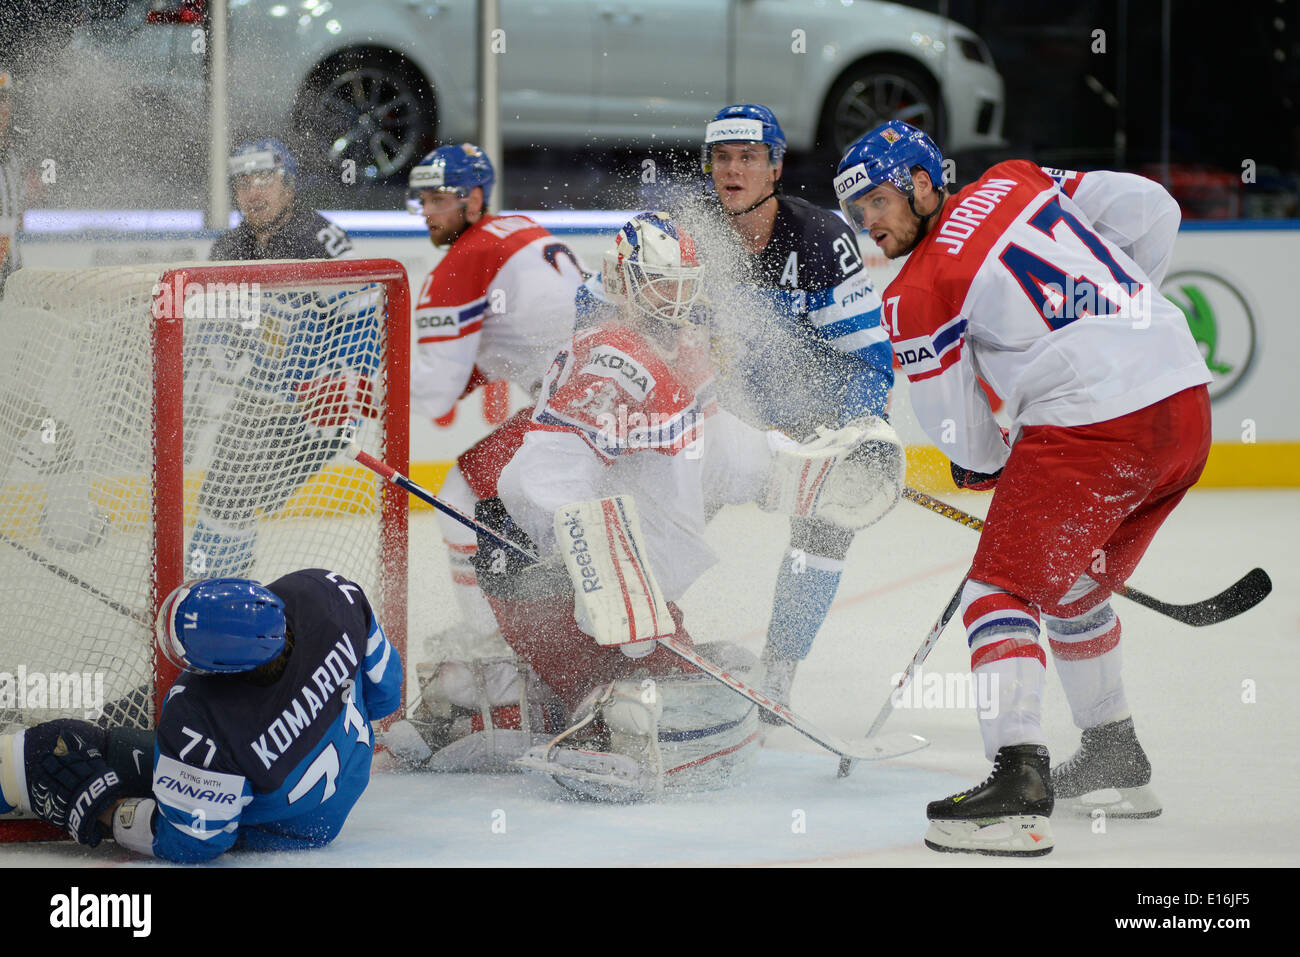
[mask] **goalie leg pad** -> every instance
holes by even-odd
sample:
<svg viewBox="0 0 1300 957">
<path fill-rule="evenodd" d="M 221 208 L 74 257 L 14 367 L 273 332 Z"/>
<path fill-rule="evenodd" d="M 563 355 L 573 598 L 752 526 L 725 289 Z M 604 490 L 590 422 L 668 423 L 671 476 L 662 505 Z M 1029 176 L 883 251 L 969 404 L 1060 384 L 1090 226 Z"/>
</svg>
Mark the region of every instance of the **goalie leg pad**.
<svg viewBox="0 0 1300 957">
<path fill-rule="evenodd" d="M 691 674 L 617 681 L 594 690 L 579 710 L 577 722 L 569 732 L 579 744 L 535 748 L 519 763 L 551 774 L 566 789 L 590 800 L 621 802 L 652 798 L 663 792 L 691 792 L 723 788 L 741 781 L 753 767 L 762 744 L 756 706 L 705 675 Z M 748 675 L 758 664 L 753 655 L 737 646 L 719 643 L 701 646 L 700 652 L 733 674 Z M 579 732 L 585 728 L 596 728 L 584 739 Z"/>
<path fill-rule="evenodd" d="M 663 768 L 658 746 L 658 725 L 662 710 L 654 679 L 615 681 L 592 689 L 575 712 L 575 724 L 548 744 L 529 749 L 518 765 L 550 774 L 558 784 L 579 798 L 601 802 L 628 803 L 655 796 L 663 789 Z"/>
<path fill-rule="evenodd" d="M 757 759 L 761 746 L 761 738 L 758 709 L 753 703 L 705 675 L 697 674 L 659 679 L 656 684 L 663 706 L 658 743 L 664 767 L 664 788 L 668 791 L 688 792 L 719 789 L 737 784 L 748 775 Z M 734 645 L 713 643 L 699 646 L 700 653 L 739 677 L 757 671 L 757 661 L 751 653 Z"/>
<path fill-rule="evenodd" d="M 580 628 L 602 645 L 617 645 L 674 635 L 677 628 L 649 565 L 635 502 L 629 495 L 576 503 L 557 509 L 554 520 L 556 539 L 574 587 L 574 614 Z"/>
</svg>

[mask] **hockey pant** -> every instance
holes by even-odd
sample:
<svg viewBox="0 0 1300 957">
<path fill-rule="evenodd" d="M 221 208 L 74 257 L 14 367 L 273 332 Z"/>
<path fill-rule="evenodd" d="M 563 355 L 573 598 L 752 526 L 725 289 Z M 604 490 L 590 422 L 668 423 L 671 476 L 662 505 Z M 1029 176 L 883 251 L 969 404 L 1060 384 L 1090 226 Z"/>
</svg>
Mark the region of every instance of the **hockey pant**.
<svg viewBox="0 0 1300 957">
<path fill-rule="evenodd" d="M 1045 653 L 1037 638 L 1044 627 L 1075 721 L 1082 729 L 1128 717 L 1120 666 L 1120 623 L 1109 603 L 1110 592 L 1087 577 L 1089 571 L 1121 583 L 1131 575 L 1161 525 L 1202 473 L 1210 446 L 1209 398 L 1204 386 L 1196 386 L 1130 414 L 1108 421 L 1079 427 L 1031 426 L 1024 428 L 999 479 L 961 603 L 977 688 L 988 688 L 993 696 L 979 708 L 986 753 L 991 758 L 1002 745 L 1042 743 L 1041 704 L 1045 674 Z"/>
</svg>

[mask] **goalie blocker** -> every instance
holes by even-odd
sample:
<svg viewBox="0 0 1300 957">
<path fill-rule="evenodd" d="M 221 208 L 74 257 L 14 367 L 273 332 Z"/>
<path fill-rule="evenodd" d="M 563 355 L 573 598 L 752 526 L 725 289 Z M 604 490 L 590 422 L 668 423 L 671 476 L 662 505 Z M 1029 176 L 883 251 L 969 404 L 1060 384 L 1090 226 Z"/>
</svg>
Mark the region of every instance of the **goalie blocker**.
<svg viewBox="0 0 1300 957">
<path fill-rule="evenodd" d="M 653 641 L 663 635 L 689 642 L 678 607 L 665 601 L 646 562 L 635 505 L 628 496 L 563 506 L 554 517 L 561 553 L 534 565 L 481 533 L 475 562 L 479 581 L 510 647 L 538 681 L 521 700 L 522 679 L 494 691 L 487 668 L 484 695 L 465 695 L 445 679 L 475 663 L 443 664 L 439 680 L 428 688 L 432 711 L 446 713 L 441 697 L 458 697 L 455 708 L 478 741 L 430 739 L 430 726 L 418 729 L 433 753 L 430 758 L 402 728 L 409 762 L 444 770 L 459 769 L 447 754 L 463 754 L 466 771 L 515 756 L 520 766 L 545 771 L 571 792 L 592 800 L 635 801 L 667 790 L 696 790 L 727 786 L 750 768 L 760 744 L 756 706 Z M 477 521 L 532 554 L 536 550 L 496 498 L 478 503 Z M 715 645 L 708 651 L 713 660 L 742 675 L 754 664 L 753 656 L 731 646 Z M 557 704 L 569 718 L 560 733 L 551 723 Z M 526 731 L 516 718 L 529 715 Z"/>
</svg>

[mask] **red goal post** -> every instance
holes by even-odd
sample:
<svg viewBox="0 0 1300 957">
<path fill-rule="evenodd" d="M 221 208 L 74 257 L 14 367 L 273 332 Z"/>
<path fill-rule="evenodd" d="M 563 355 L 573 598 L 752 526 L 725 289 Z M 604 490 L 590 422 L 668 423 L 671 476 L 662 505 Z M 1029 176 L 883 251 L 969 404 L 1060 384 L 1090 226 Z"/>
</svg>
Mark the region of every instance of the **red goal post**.
<svg viewBox="0 0 1300 957">
<path fill-rule="evenodd" d="M 185 494 L 182 458 L 175 453 L 184 425 L 183 381 L 184 297 L 174 293 L 194 285 L 204 288 L 233 281 L 259 285 L 266 290 L 299 288 L 305 283 L 380 283 L 386 291 L 388 333 L 383 363 L 387 383 L 383 433 L 385 461 L 409 467 L 410 289 L 404 266 L 395 260 L 369 259 L 223 264 L 181 267 L 162 274 L 152 310 L 157 320 L 153 348 L 153 374 L 155 395 L 168 401 L 159 401 L 154 431 L 154 518 L 156 567 L 152 598 L 154 614 L 167 594 L 185 580 L 184 527 Z M 409 502 L 400 488 L 380 482 L 382 554 L 377 610 L 382 610 L 385 632 L 406 661 L 408 564 L 407 554 Z M 177 677 L 176 670 L 155 647 L 156 715 L 160 709 L 164 692 Z"/>
<path fill-rule="evenodd" d="M 78 698 L 70 711 L 54 693 L 57 677 L 100 681 L 100 724 L 151 727 L 176 672 L 154 648 L 152 621 L 163 598 L 183 580 L 231 574 L 267 581 L 301 567 L 331 567 L 364 587 L 389 638 L 406 657 L 408 503 L 405 493 L 354 463 L 353 444 L 403 470 L 409 466 L 410 291 L 405 269 L 395 260 L 371 259 L 20 270 L 9 277 L 0 309 L 0 574 L 17 597 L 0 637 L 0 733 L 60 716 L 90 717 Z M 16 674 L 49 678 L 39 701 L 26 685 L 14 694 Z M 0 840 L 17 839 L 35 823 L 0 820 Z"/>
</svg>

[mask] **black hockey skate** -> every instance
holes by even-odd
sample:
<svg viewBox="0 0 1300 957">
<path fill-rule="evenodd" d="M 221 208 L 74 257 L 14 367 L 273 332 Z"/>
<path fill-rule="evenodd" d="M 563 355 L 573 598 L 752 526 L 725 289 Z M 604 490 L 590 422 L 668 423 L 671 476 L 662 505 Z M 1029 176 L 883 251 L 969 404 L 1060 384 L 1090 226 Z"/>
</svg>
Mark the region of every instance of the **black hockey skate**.
<svg viewBox="0 0 1300 957">
<path fill-rule="evenodd" d="M 1020 857 L 1041 856 L 1049 853 L 1054 845 L 1049 819 L 1053 809 L 1053 797 L 1050 779 L 1048 750 L 1040 745 L 1017 745 L 1000 748 L 995 757 L 993 771 L 985 781 L 971 789 L 931 803 L 926 808 L 931 823 L 924 840 L 927 847 L 937 851 Z"/>
<path fill-rule="evenodd" d="M 1150 787 L 1151 765 L 1136 737 L 1132 717 L 1084 730 L 1080 747 L 1067 761 L 1052 769 L 1051 779 L 1054 792 L 1063 809 L 1071 813 L 1091 816 L 1100 809 L 1109 818 L 1152 818 L 1163 812 L 1160 802 Z"/>
</svg>

